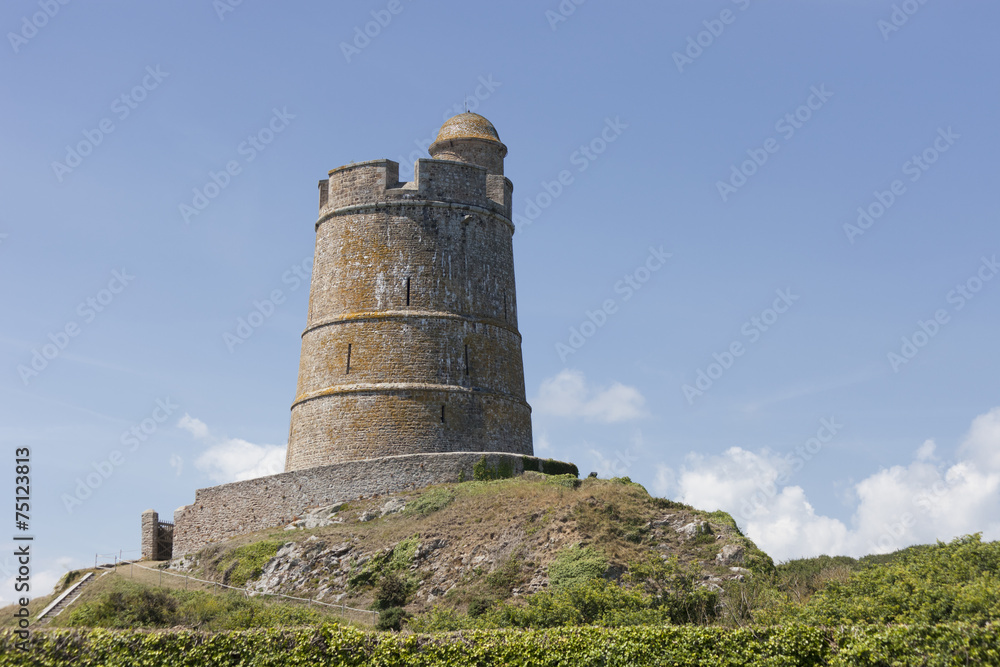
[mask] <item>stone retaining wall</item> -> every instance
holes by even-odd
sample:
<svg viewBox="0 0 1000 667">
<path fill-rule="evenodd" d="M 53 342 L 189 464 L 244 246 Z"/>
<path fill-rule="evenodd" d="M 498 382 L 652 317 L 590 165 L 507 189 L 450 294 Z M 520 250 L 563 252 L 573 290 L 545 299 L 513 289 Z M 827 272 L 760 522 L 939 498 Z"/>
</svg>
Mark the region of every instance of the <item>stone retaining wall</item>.
<svg viewBox="0 0 1000 667">
<path fill-rule="evenodd" d="M 196 552 L 211 543 L 239 535 L 289 524 L 308 509 L 355 499 L 399 492 L 435 484 L 473 479 L 473 467 L 482 458 L 493 469 L 509 468 L 510 473 L 521 474 L 525 469 L 551 473 L 578 472 L 572 464 L 540 459 L 536 457 L 501 453 L 458 452 L 454 453 L 405 455 L 347 462 L 301 470 L 196 490 L 195 502 L 174 511 L 173 557 Z"/>
</svg>

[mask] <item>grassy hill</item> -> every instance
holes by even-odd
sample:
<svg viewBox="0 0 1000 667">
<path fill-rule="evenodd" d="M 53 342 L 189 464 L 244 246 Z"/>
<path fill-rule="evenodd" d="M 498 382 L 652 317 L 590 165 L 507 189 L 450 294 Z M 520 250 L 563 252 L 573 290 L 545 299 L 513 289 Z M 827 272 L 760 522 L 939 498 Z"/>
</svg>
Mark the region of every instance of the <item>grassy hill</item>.
<svg viewBox="0 0 1000 667">
<path fill-rule="evenodd" d="M 527 475 L 519 478 L 445 485 L 323 509 L 309 519 L 318 527 L 264 531 L 213 545 L 194 556 L 160 565 L 210 581 L 243 588 L 246 593 L 221 593 L 170 577 L 172 588 L 160 587 L 151 573 L 101 577 L 70 610 L 54 621 L 52 627 L 158 628 L 216 630 L 344 624 L 331 610 L 276 598 L 277 593 L 380 611 L 380 626 L 422 633 L 521 630 L 572 626 L 746 628 L 759 638 L 765 627 L 809 628 L 872 627 L 857 637 L 899 632 L 902 644 L 916 646 L 905 628 L 919 628 L 920 642 L 946 642 L 948 637 L 990 637 L 1000 619 L 1000 543 L 985 543 L 977 536 L 858 559 L 824 556 L 777 565 L 741 534 L 727 513 L 703 511 L 652 496 L 628 479 L 578 479 L 568 476 Z M 827 642 L 855 640 L 824 635 Z"/>
</svg>

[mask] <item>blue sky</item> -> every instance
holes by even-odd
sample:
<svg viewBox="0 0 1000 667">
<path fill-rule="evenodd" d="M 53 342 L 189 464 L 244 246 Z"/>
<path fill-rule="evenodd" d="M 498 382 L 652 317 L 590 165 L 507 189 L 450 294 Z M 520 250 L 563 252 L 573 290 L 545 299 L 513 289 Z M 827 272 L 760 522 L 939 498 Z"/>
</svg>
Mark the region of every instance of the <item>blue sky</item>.
<svg viewBox="0 0 1000 667">
<path fill-rule="evenodd" d="M 537 454 L 576 462 L 583 472 L 630 476 L 658 494 L 733 513 L 749 536 L 779 559 L 828 553 L 859 555 L 976 531 L 1000 538 L 1000 385 L 997 163 L 998 158 L 996 3 L 720 0 L 694 3 L 520 2 L 494 4 L 400 0 L 347 4 L 202 1 L 179 5 L 18 0 L 0 8 L 3 31 L 0 248 L 0 438 L 13 466 L 14 449 L 29 446 L 38 595 L 68 568 L 92 564 L 95 555 L 139 549 L 139 512 L 151 507 L 168 517 L 200 488 L 281 467 L 305 318 L 319 179 L 342 163 L 381 158 L 400 160 L 402 177 L 448 115 L 469 108 L 491 119 L 507 147 L 518 226 L 514 244 L 525 371 Z M 256 309 L 258 326 L 238 345 L 226 340 Z"/>
</svg>

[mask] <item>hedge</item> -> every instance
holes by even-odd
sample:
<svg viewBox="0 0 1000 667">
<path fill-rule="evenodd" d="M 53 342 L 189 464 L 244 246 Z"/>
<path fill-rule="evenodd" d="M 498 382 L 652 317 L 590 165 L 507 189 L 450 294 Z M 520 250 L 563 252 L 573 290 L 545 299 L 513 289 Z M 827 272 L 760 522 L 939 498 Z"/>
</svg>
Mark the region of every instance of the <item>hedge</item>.
<svg viewBox="0 0 1000 667">
<path fill-rule="evenodd" d="M 370 632 L 334 625 L 288 630 L 266 629 L 220 633 L 86 630 L 55 630 L 34 632 L 27 652 L 15 648 L 16 636 L 11 630 L 0 634 L 0 666 L 159 667 L 210 667 L 401 666 L 573 666 L 678 665 L 783 667 L 821 665 L 843 666 L 908 665 L 1000 665 L 1000 626 L 932 625 L 822 629 L 799 625 L 739 629 L 687 626 L 633 627 L 613 629 L 592 627 L 521 631 L 487 630 L 435 635 L 406 635 Z"/>
</svg>

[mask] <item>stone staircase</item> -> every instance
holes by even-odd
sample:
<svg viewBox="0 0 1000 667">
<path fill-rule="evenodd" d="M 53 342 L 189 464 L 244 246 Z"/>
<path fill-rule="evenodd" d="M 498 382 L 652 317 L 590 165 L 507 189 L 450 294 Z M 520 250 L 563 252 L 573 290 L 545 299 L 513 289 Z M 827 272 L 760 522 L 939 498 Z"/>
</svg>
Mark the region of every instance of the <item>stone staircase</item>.
<svg viewBox="0 0 1000 667">
<path fill-rule="evenodd" d="M 95 580 L 94 572 L 88 572 L 81 580 L 71 586 L 48 605 L 35 619 L 35 627 L 43 626 L 78 599 L 86 587 Z"/>
</svg>

